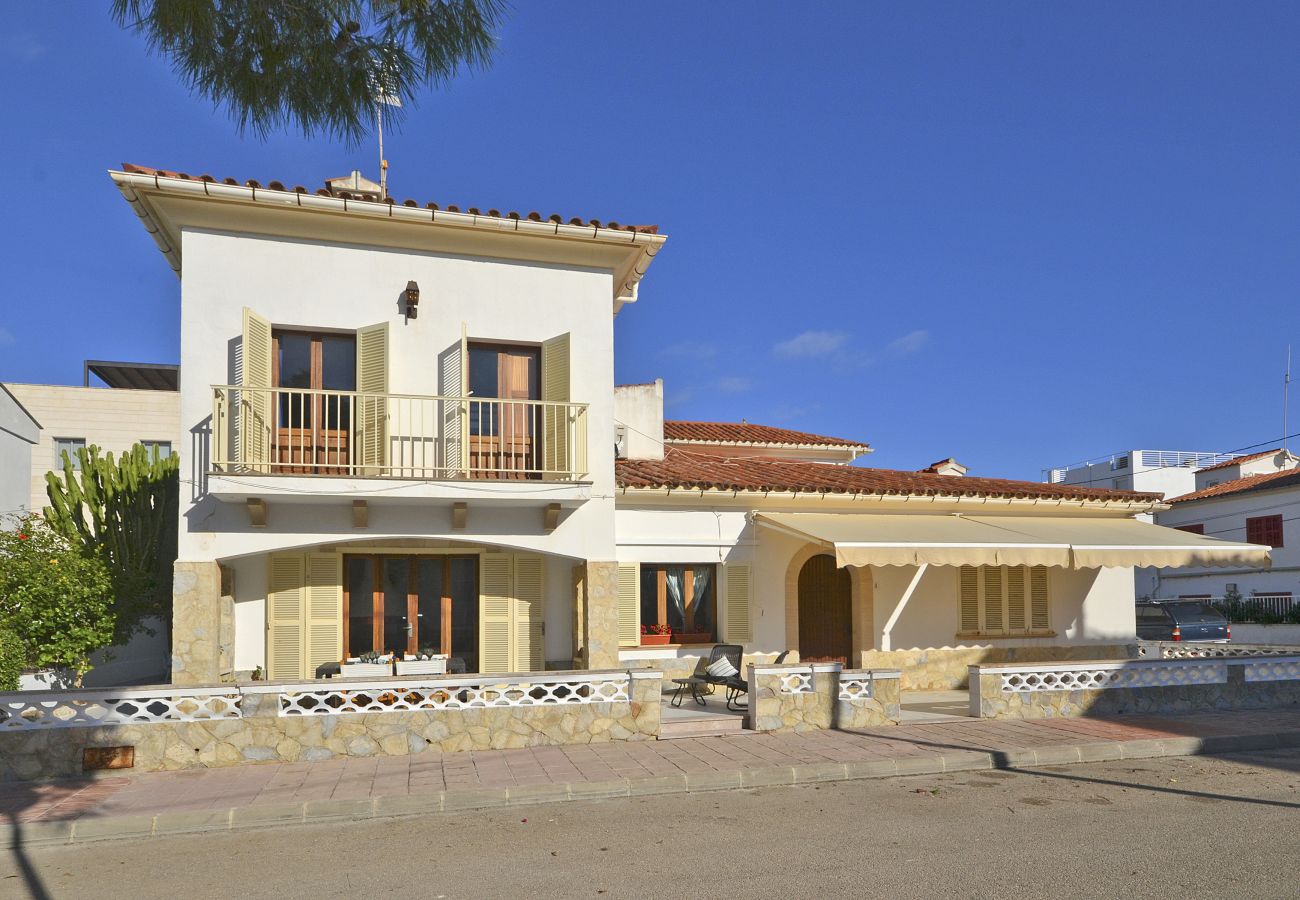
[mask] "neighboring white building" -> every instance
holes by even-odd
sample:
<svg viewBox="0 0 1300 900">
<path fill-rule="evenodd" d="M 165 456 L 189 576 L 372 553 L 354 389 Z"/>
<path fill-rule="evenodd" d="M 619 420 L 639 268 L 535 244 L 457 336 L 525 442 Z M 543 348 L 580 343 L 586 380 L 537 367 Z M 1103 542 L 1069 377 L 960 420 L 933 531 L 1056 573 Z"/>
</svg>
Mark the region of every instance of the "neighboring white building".
<svg viewBox="0 0 1300 900">
<path fill-rule="evenodd" d="M 29 509 L 31 484 L 29 478 L 32 467 L 33 447 L 40 441 L 40 424 L 5 385 L 0 384 L 0 516 L 19 515 Z"/>
<path fill-rule="evenodd" d="M 1238 454 L 1193 451 L 1129 450 L 1043 471 L 1043 481 L 1048 483 L 1158 493 L 1167 498 L 1187 493 L 1195 489 L 1196 473 L 1202 468 L 1231 462 Z"/>
<path fill-rule="evenodd" d="M 1275 607 L 1281 609 L 1300 596 L 1300 458 L 1288 451 L 1275 449 L 1241 457 L 1197 472 L 1195 490 L 1169 499 L 1168 508 L 1156 513 L 1156 523 L 1200 535 L 1272 546 L 1270 567 L 1246 566 L 1219 568 L 1156 569 L 1142 579 L 1149 595 L 1159 597 L 1221 598 L 1231 585 L 1245 598 L 1276 598 Z"/>
<path fill-rule="evenodd" d="M 869 447 L 863 443 L 752 424 L 664 422 L 662 383 L 614 388 L 614 318 L 630 302 L 666 238 L 650 226 L 382 200 L 357 178 L 316 190 L 126 166 L 110 175 L 181 280 L 181 525 L 174 600 L 173 678 L 179 682 L 213 681 L 262 669 L 274 680 L 321 677 L 363 653 L 434 650 L 468 672 L 534 671 L 547 667 L 691 666 L 716 641 L 738 643 L 759 659 L 785 652 L 902 667 L 911 686 L 955 686 L 971 661 L 1123 655 L 1134 638 L 1133 565 L 1260 559 L 1265 551 L 1136 522 L 1161 505 L 1158 494 L 969 477 L 952 459 L 913 473 L 850 466 Z M 672 628 L 671 645 L 654 647 L 642 629 Z"/>
</svg>

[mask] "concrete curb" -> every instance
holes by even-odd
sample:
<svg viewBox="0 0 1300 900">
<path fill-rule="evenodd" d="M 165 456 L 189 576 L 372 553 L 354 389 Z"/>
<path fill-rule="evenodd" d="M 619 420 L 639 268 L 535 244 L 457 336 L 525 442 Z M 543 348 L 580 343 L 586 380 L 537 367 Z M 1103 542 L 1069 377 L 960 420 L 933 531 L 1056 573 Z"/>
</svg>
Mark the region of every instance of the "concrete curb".
<svg viewBox="0 0 1300 900">
<path fill-rule="evenodd" d="M 507 789 L 480 789 L 352 800 L 318 800 L 302 803 L 262 805 L 215 810 L 120 816 L 0 826 L 0 849 L 43 847 L 171 835 L 239 831 L 287 826 L 402 818 L 569 801 L 706 792 L 982 770 L 1028 768 L 1090 762 L 1203 755 L 1300 747 L 1300 730 L 1282 733 L 1110 741 L 996 751 L 960 750 L 934 755 L 773 767 L 731 772 L 707 772 L 594 782 L 524 786 Z"/>
</svg>

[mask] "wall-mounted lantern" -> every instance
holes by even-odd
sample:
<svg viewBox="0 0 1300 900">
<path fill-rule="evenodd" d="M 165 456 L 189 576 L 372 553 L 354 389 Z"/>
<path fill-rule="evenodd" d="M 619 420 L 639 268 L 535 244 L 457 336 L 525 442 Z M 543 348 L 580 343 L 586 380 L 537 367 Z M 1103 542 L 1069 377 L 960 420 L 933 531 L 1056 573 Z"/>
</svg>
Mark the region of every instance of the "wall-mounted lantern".
<svg viewBox="0 0 1300 900">
<path fill-rule="evenodd" d="M 419 289 L 418 283 L 411 279 L 407 285 L 404 294 L 405 304 L 405 315 L 407 319 L 413 319 L 418 317 Z"/>
</svg>

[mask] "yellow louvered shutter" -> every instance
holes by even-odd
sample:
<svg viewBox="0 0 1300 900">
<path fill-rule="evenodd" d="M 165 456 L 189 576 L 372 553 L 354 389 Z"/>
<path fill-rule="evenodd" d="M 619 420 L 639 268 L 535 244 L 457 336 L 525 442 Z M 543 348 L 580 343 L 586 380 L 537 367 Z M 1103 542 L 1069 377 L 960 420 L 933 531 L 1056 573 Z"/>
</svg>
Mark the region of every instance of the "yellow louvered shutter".
<svg viewBox="0 0 1300 900">
<path fill-rule="evenodd" d="M 999 566 L 982 566 L 984 595 L 983 601 L 984 613 L 984 631 L 991 633 L 998 633 L 1004 631 L 1005 627 L 1003 615 L 1003 569 Z"/>
<path fill-rule="evenodd" d="M 386 395 L 388 391 L 388 324 L 382 323 L 360 329 L 356 332 L 356 390 L 363 395 L 358 399 L 356 416 L 357 442 L 354 451 L 363 475 L 381 475 L 387 460 L 387 397 L 366 395 Z"/>
<path fill-rule="evenodd" d="M 544 623 L 545 619 L 544 598 L 544 560 L 540 555 L 515 555 L 514 566 L 514 592 L 513 631 L 515 638 L 513 671 L 541 671 L 545 669 L 544 648 Z"/>
<path fill-rule="evenodd" d="M 960 632 L 973 634 L 980 630 L 979 617 L 978 568 L 968 565 L 962 565 L 959 572 L 960 620 Z"/>
<path fill-rule="evenodd" d="M 572 448 L 570 411 L 568 405 L 558 406 L 545 405 L 543 409 L 541 439 L 543 448 L 544 478 L 571 478 L 576 468 L 571 456 Z M 570 401 L 570 335 L 566 333 L 542 343 L 541 362 L 542 400 L 566 404 Z"/>
<path fill-rule="evenodd" d="M 486 554 L 481 557 L 481 576 L 482 588 L 480 619 L 480 671 L 486 673 L 508 673 L 512 668 L 511 650 L 511 576 L 512 562 L 510 554 Z"/>
<path fill-rule="evenodd" d="M 725 608 L 727 641 L 733 643 L 745 643 L 752 640 L 751 594 L 752 590 L 751 567 L 747 565 L 726 565 L 725 570 Z"/>
<path fill-rule="evenodd" d="M 272 327 L 270 321 L 244 307 L 243 312 L 243 332 L 241 341 L 240 386 L 251 390 L 241 390 L 237 422 L 239 461 L 245 470 L 264 472 L 269 470 L 270 439 L 273 425 L 271 414 L 272 358 Z"/>
<path fill-rule="evenodd" d="M 304 653 L 303 614 L 305 580 L 304 557 L 301 553 L 270 554 L 269 561 L 267 609 L 267 672 L 269 680 L 296 680 L 304 677 Z"/>
<path fill-rule="evenodd" d="M 1011 633 L 1020 633 L 1026 631 L 1026 566 L 1012 566 L 1007 568 L 1007 584 L 1006 588 L 1007 602 L 1007 631 Z"/>
<path fill-rule="evenodd" d="M 617 594 L 619 646 L 640 646 L 639 563 L 620 563 L 617 568 Z"/>
<path fill-rule="evenodd" d="M 439 392 L 444 399 L 439 413 L 442 435 L 442 456 L 440 464 L 446 478 L 459 478 L 467 475 L 469 445 L 467 432 L 469 424 L 468 391 L 468 342 L 466 325 L 462 323 L 460 341 L 442 352 L 438 357 L 439 375 Z"/>
<path fill-rule="evenodd" d="M 1050 604 L 1047 567 L 1035 566 L 1030 569 L 1030 628 L 1036 631 L 1050 629 Z"/>
<path fill-rule="evenodd" d="M 342 657 L 342 556 L 334 553 L 308 553 L 306 557 L 306 602 L 305 606 L 306 666 L 306 677 L 321 677 L 319 671 L 322 666 L 340 662 Z"/>
</svg>

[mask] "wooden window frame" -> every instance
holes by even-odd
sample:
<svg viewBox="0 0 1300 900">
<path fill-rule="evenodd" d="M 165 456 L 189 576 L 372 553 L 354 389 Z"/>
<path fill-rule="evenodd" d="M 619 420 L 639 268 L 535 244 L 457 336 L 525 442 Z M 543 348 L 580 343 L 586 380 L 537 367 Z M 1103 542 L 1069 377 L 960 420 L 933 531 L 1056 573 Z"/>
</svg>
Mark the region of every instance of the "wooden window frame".
<svg viewBox="0 0 1300 900">
<path fill-rule="evenodd" d="M 976 575 L 976 602 L 979 627 L 974 631 L 963 631 L 959 629 L 954 637 L 961 638 L 1011 639 L 1026 638 L 1053 637 L 1058 635 L 1051 625 L 1053 592 L 1050 567 L 1027 565 L 1001 565 L 995 566 L 973 565 Z M 986 623 L 986 582 L 985 569 L 1000 568 L 1001 593 L 1000 600 L 1001 617 L 1004 627 L 1000 630 L 988 630 Z M 1025 628 L 1013 631 L 1006 627 L 1010 614 L 1010 579 L 1008 575 L 1011 569 L 1022 569 L 1024 573 L 1024 614 Z M 1032 583 L 1033 571 L 1036 567 L 1044 570 L 1046 582 L 1046 609 L 1048 626 L 1044 628 L 1033 628 L 1033 592 Z M 960 619 L 961 594 L 959 573 L 958 610 Z"/>
<path fill-rule="evenodd" d="M 656 588 L 657 622 L 651 623 L 640 621 L 638 625 L 656 624 L 663 625 L 667 624 L 667 604 L 666 569 L 670 567 L 684 568 L 683 583 L 684 608 L 682 633 L 689 634 L 694 632 L 697 601 L 694 594 L 695 570 L 705 568 L 711 569 L 710 583 L 710 595 L 712 607 L 712 624 L 709 629 L 711 636 L 710 641 L 716 641 L 719 632 L 718 613 L 718 565 L 711 563 L 642 563 L 639 570 L 654 569 L 656 574 Z M 638 616 L 641 610 L 640 597 L 638 596 Z M 640 577 L 638 577 L 638 595 L 640 590 Z"/>
<path fill-rule="evenodd" d="M 415 555 L 384 553 L 378 554 L 346 553 L 343 559 L 342 645 L 345 659 L 350 656 L 351 620 L 350 610 L 351 602 L 350 580 L 347 576 L 347 566 L 351 559 L 370 559 L 372 571 L 371 609 L 372 647 L 382 653 L 384 630 L 384 614 L 382 573 L 384 560 L 407 560 L 407 620 L 417 622 L 417 627 L 407 635 L 406 653 L 415 654 L 420 650 L 417 564 L 424 560 L 439 560 L 442 564 L 442 589 L 440 619 L 441 646 L 438 652 L 449 656 L 453 655 L 451 626 L 452 622 L 451 567 L 452 561 L 458 559 L 472 559 L 479 564 L 478 554 L 459 554 Z"/>
<path fill-rule="evenodd" d="M 1267 545 L 1275 549 L 1284 548 L 1284 520 L 1281 514 L 1247 517 L 1245 521 L 1246 537 L 1247 543 Z"/>
</svg>

